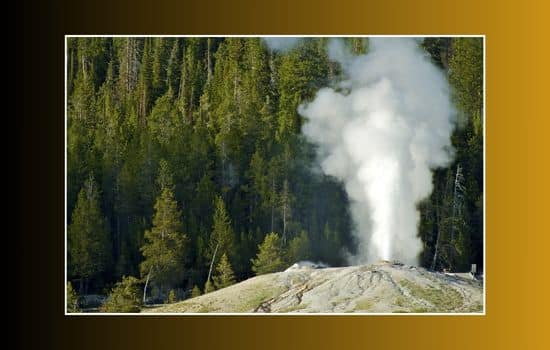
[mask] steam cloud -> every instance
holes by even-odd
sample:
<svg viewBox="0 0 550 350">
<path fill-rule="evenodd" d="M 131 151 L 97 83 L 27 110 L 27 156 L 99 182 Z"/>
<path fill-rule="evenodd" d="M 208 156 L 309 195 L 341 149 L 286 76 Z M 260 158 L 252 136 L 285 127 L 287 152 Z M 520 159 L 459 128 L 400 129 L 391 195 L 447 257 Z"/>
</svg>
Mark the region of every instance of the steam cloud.
<svg viewBox="0 0 550 350">
<path fill-rule="evenodd" d="M 299 106 L 299 113 L 308 118 L 302 130 L 309 140 L 318 146 L 318 155 L 322 171 L 342 181 L 351 201 L 351 212 L 359 245 L 357 255 L 350 258 L 350 263 L 355 264 L 395 259 L 414 266 L 422 249 L 421 240 L 416 236 L 419 217 L 417 203 L 432 193 L 432 169 L 447 166 L 454 157 L 450 139 L 455 123 L 455 113 L 451 103 L 448 83 L 443 73 L 426 58 L 413 39 L 403 38 L 370 38 L 369 54 L 356 56 L 347 52 L 341 40 L 332 40 L 329 44 L 329 57 L 340 63 L 347 78 L 336 89 L 322 88 L 312 102 Z"/>
<path fill-rule="evenodd" d="M 271 50 L 283 52 L 287 51 L 293 48 L 298 43 L 301 38 L 297 37 L 264 37 L 263 40 Z"/>
</svg>

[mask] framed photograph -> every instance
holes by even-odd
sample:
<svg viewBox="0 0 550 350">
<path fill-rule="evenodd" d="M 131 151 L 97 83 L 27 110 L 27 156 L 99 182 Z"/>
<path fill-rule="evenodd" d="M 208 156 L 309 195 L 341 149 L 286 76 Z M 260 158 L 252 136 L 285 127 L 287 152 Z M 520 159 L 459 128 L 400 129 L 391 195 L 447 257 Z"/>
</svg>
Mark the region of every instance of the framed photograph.
<svg viewBox="0 0 550 350">
<path fill-rule="evenodd" d="M 324 315 L 485 314 L 484 158 L 484 36 L 75 36 L 65 37 L 66 161 L 66 313 L 71 315 L 112 314 L 271 314 Z"/>
</svg>

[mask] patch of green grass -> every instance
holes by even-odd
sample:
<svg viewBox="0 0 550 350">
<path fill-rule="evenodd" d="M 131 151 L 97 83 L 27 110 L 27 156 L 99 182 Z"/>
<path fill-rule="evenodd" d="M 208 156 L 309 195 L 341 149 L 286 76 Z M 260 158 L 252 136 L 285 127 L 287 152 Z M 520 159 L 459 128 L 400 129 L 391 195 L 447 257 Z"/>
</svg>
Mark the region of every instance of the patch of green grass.
<svg viewBox="0 0 550 350">
<path fill-rule="evenodd" d="M 236 313 L 243 312 L 251 312 L 262 303 L 275 297 L 287 290 L 283 288 L 273 288 L 270 284 L 260 282 L 243 289 L 238 294 L 238 298 L 231 294 L 211 296 L 210 293 L 199 297 L 171 304 L 164 305 L 152 311 L 161 312 L 174 312 L 183 313 L 187 312 L 204 313 L 227 312 L 232 312 Z M 223 302 L 224 298 L 231 300 L 231 304 Z"/>
<path fill-rule="evenodd" d="M 392 313 L 424 313 L 429 312 L 431 311 L 427 308 L 417 307 L 416 308 L 408 309 L 397 309 L 392 311 Z"/>
<path fill-rule="evenodd" d="M 200 313 L 208 313 L 213 311 L 213 310 L 209 308 L 209 307 L 205 305 L 201 305 L 200 307 L 199 305 L 199 309 L 195 312 Z"/>
<path fill-rule="evenodd" d="M 339 296 L 335 298 L 331 301 L 332 306 L 336 306 L 343 303 L 347 302 L 349 299 L 349 297 L 343 296 Z"/>
<path fill-rule="evenodd" d="M 249 299 L 245 301 L 241 304 L 237 306 L 235 312 L 248 312 L 253 310 L 254 309 L 262 303 L 270 299 L 271 299 L 271 293 L 270 293 L 266 291 L 259 291 L 258 294 L 257 294 L 253 296 Z"/>
<path fill-rule="evenodd" d="M 281 294 L 285 290 L 281 289 L 274 289 L 268 285 L 261 284 L 254 287 L 251 294 L 247 293 L 243 295 L 244 299 L 242 304 L 236 306 L 234 312 L 247 312 L 252 311 L 258 306 L 262 303 L 275 297 L 276 296 Z"/>
<path fill-rule="evenodd" d="M 425 313 L 431 311 L 427 308 L 423 307 L 417 307 L 419 308 L 414 308 L 410 310 L 410 312 L 415 313 Z"/>
<path fill-rule="evenodd" d="M 297 276 L 296 277 L 292 277 L 290 283 L 291 281 L 291 285 L 295 285 L 304 283 L 304 280 L 301 278 Z"/>
<path fill-rule="evenodd" d="M 369 310 L 371 309 L 373 305 L 373 301 L 370 299 L 368 299 L 364 298 L 366 299 L 361 299 L 356 302 L 355 305 L 355 310 Z"/>
<path fill-rule="evenodd" d="M 194 306 L 199 305 L 195 303 L 188 301 L 180 301 L 182 302 L 178 302 L 170 304 L 166 304 L 162 306 L 159 307 L 149 308 L 153 310 L 151 311 L 158 312 L 176 312 L 180 313 L 185 312 L 193 312 L 192 310 Z"/>
<path fill-rule="evenodd" d="M 395 299 L 394 304 L 398 306 L 403 307 L 407 304 L 407 302 L 405 298 L 401 296 L 399 296 Z"/>
<path fill-rule="evenodd" d="M 301 303 L 303 304 L 299 304 L 288 307 L 284 309 L 282 309 L 278 312 L 284 313 L 288 313 L 296 311 L 306 309 L 308 305 Z"/>
<path fill-rule="evenodd" d="M 476 302 L 478 303 L 476 303 L 472 305 L 468 308 L 467 312 L 481 312 L 483 311 L 483 307 L 482 303 Z"/>
<path fill-rule="evenodd" d="M 438 288 L 431 286 L 422 287 L 416 283 L 406 279 L 404 279 L 398 282 L 403 287 L 407 289 L 415 298 L 424 300 L 433 305 L 435 309 L 429 311 L 452 311 L 463 306 L 463 298 L 461 294 L 453 288 L 441 285 Z M 427 312 L 426 310 L 421 312 Z"/>
</svg>

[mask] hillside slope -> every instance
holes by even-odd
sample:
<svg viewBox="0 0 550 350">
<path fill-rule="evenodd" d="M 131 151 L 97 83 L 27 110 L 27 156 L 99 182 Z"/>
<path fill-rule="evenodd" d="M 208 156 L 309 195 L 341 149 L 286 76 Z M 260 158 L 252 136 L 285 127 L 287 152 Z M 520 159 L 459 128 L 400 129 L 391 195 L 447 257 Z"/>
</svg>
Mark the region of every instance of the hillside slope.
<svg viewBox="0 0 550 350">
<path fill-rule="evenodd" d="M 369 265 L 318 269 L 307 266 L 294 266 L 283 272 L 258 276 L 223 289 L 177 303 L 147 308 L 142 312 L 200 313 L 208 312 L 241 313 L 245 312 L 304 313 L 343 313 L 364 312 L 368 313 L 421 312 L 447 313 L 462 312 L 483 312 L 483 287 L 480 281 L 461 277 L 431 272 L 422 268 L 385 262 Z"/>
</svg>

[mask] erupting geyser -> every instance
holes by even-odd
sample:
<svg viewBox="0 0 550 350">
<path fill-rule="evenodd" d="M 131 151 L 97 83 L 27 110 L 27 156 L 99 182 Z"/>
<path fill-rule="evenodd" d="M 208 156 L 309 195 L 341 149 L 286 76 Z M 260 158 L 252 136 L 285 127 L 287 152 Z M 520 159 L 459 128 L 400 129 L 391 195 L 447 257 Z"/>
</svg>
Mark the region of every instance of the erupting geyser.
<svg viewBox="0 0 550 350">
<path fill-rule="evenodd" d="M 329 45 L 329 56 L 341 64 L 346 78 L 336 89 L 328 88 L 321 89 L 312 102 L 299 107 L 299 112 L 308 119 L 302 130 L 307 138 L 318 146 L 318 156 L 323 173 L 336 177 L 343 182 L 351 202 L 351 211 L 359 244 L 357 255 L 351 258 L 351 263 L 365 263 L 380 260 L 396 259 L 408 264 L 415 264 L 423 245 L 417 235 L 419 217 L 417 203 L 431 194 L 432 188 L 432 169 L 449 165 L 453 156 L 450 137 L 454 127 L 455 114 L 450 100 L 449 85 L 443 72 L 433 65 L 418 47 L 414 39 L 402 38 L 370 38 L 369 54 L 354 56 L 346 51 L 341 41 L 333 39 Z"/>
</svg>

